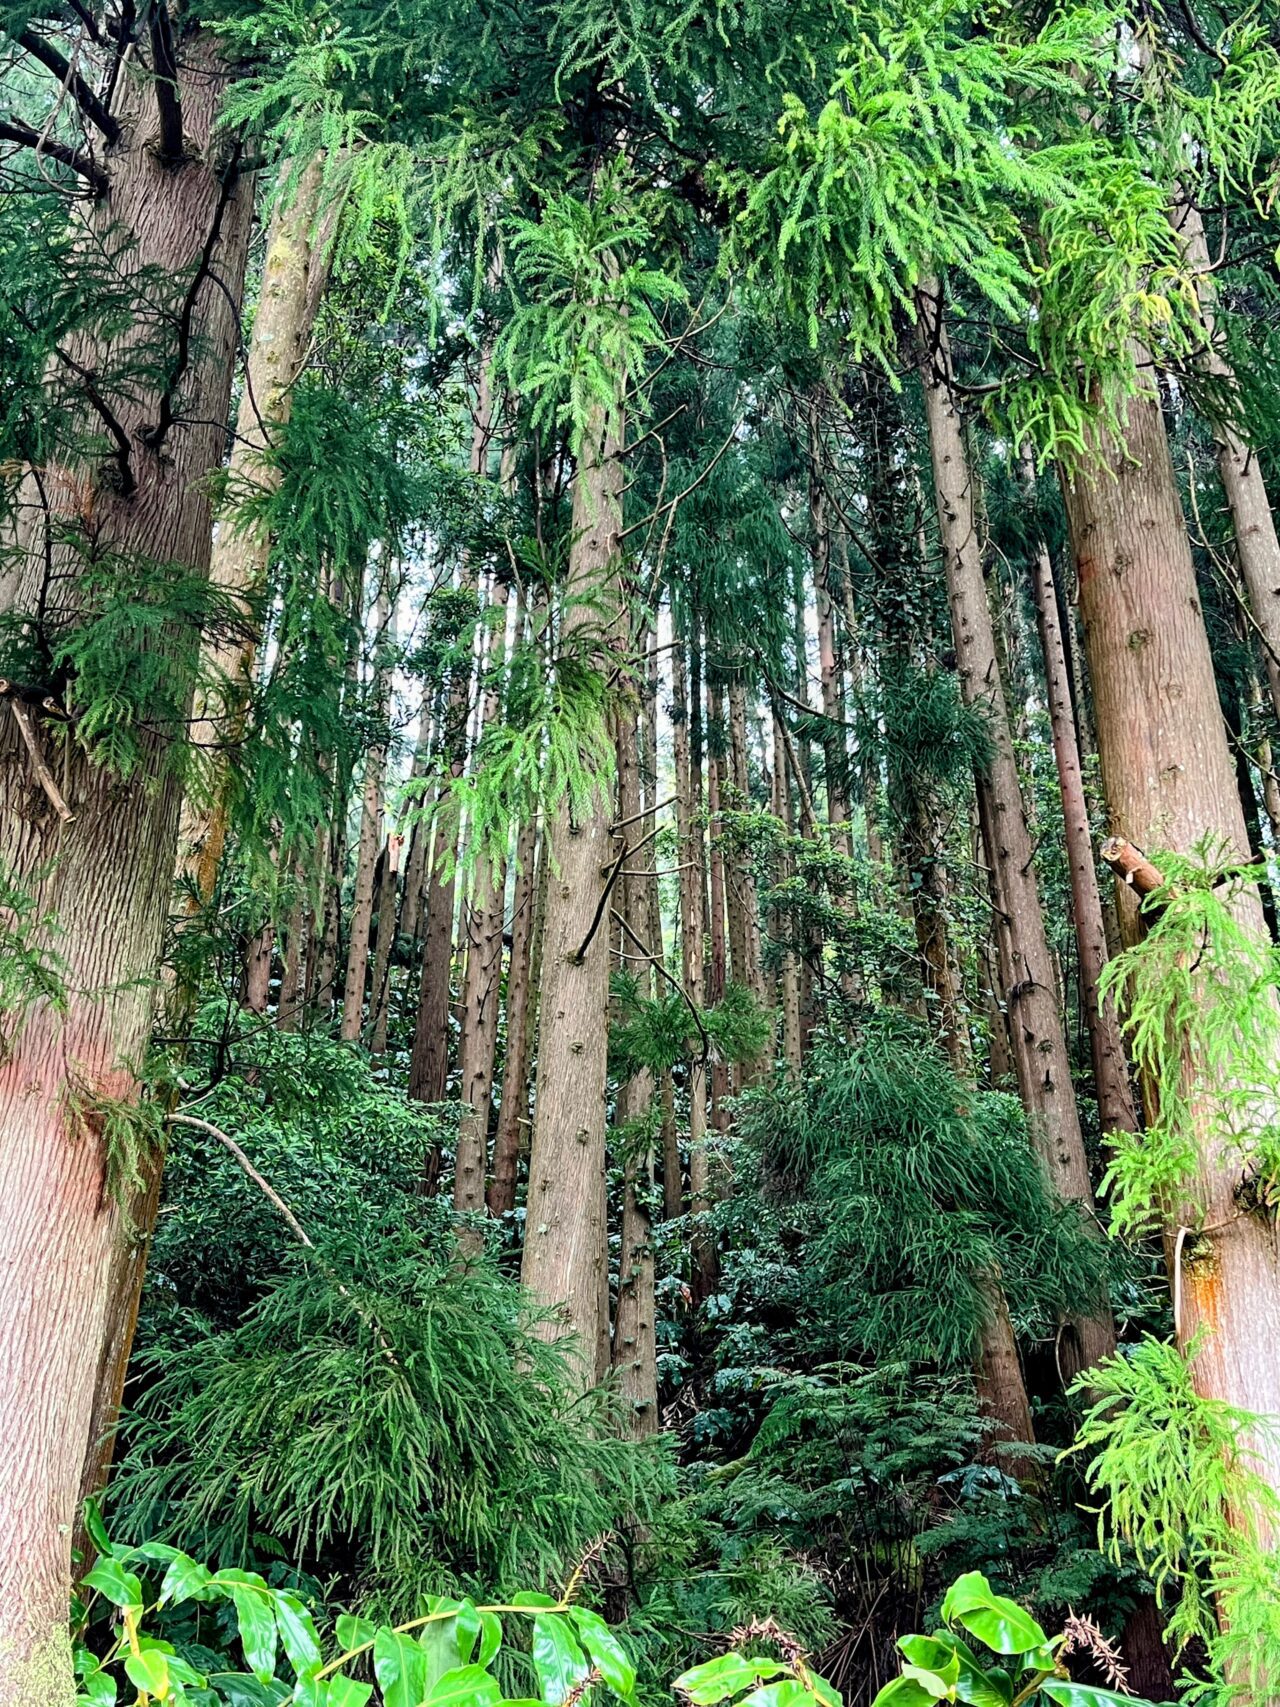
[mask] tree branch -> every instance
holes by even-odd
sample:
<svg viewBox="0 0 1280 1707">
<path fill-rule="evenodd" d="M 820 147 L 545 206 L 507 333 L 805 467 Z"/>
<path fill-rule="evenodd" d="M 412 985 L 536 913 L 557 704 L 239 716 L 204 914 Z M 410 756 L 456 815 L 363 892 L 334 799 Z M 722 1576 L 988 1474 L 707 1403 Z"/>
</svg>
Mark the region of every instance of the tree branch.
<svg viewBox="0 0 1280 1707">
<path fill-rule="evenodd" d="M 15 698 L 10 700 L 10 709 L 28 751 L 35 774 L 44 792 L 62 823 L 72 822 L 74 816 L 53 777 L 44 756 L 27 707 Z"/>
<path fill-rule="evenodd" d="M 34 150 L 39 155 L 45 155 L 64 165 L 86 180 L 96 196 L 106 195 L 110 182 L 105 172 L 86 155 L 65 144 L 48 137 L 42 137 L 40 133 L 19 121 L 10 118 L 0 120 L 0 141 L 9 141 Z"/>
<path fill-rule="evenodd" d="M 182 112 L 177 77 L 177 66 L 171 22 L 165 0 L 155 0 L 150 13 L 149 30 L 156 101 L 160 125 L 158 154 L 161 160 L 170 164 L 180 163 L 184 156 Z"/>
<path fill-rule="evenodd" d="M 121 135 L 121 125 L 104 106 L 85 80 L 61 51 L 29 27 L 16 38 L 20 46 L 55 76 L 74 98 L 81 112 L 97 129 L 109 144 L 115 143 Z"/>
</svg>

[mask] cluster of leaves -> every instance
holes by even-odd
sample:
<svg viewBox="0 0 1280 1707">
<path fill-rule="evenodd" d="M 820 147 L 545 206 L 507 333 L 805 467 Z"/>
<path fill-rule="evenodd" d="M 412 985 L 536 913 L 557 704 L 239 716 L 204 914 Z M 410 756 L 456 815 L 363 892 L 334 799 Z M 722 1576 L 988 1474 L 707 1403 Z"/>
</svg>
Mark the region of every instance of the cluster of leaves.
<svg viewBox="0 0 1280 1707">
<path fill-rule="evenodd" d="M 1197 1339 L 1184 1352 L 1149 1335 L 1127 1352 L 1088 1372 L 1088 1395 L 1093 1399 L 1074 1448 L 1086 1456 L 1087 1485 L 1100 1498 L 1099 1537 L 1115 1554 L 1121 1542 L 1131 1546 L 1161 1598 L 1173 1602 L 1166 1633 L 1182 1651 L 1192 1641 L 1203 1642 L 1211 1663 L 1210 1680 L 1192 1684 L 1193 1698 L 1231 1702 L 1264 1690 L 1280 1662 L 1280 1570 L 1269 1539 L 1280 1519 L 1280 1500 L 1258 1466 L 1260 1454 L 1273 1447 L 1274 1423 L 1196 1391 L 1193 1366 L 1204 1344 Z"/>
<path fill-rule="evenodd" d="M 1142 940 L 1113 959 L 1104 970 L 1104 992 L 1125 1003 L 1124 1025 L 1135 1068 L 1158 1092 L 1144 1135 L 1110 1134 L 1111 1159 L 1103 1190 L 1109 1194 L 1113 1229 L 1122 1234 L 1141 1233 L 1159 1224 L 1179 1204 L 1178 1215 L 1202 1220 L 1207 1205 L 1194 1201 L 1197 1175 L 1205 1149 L 1235 1153 L 1260 1203 L 1271 1204 L 1280 1181 L 1280 1132 L 1274 1099 L 1274 1063 L 1280 1042 L 1280 1012 L 1275 997 L 1280 968 L 1274 949 L 1247 923 L 1256 901 L 1257 869 L 1234 860 L 1218 845 L 1206 840 L 1185 857 L 1159 854 L 1154 858 L 1166 881 L 1144 903 L 1145 932 Z"/>
<path fill-rule="evenodd" d="M 46 1003 L 56 1013 L 65 1012 L 67 1001 L 64 964 L 56 949 L 57 921 L 55 914 L 41 911 L 37 898 L 0 862 L 0 1012 L 4 1017 L 0 1032 L 0 1061 L 15 1044 L 24 1020 L 33 1007 Z"/>
</svg>

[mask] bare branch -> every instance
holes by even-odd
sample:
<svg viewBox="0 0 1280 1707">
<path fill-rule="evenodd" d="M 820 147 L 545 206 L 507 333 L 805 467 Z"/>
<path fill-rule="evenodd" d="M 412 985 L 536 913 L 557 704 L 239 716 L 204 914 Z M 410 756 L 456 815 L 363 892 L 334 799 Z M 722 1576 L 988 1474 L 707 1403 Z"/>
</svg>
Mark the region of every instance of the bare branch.
<svg viewBox="0 0 1280 1707">
<path fill-rule="evenodd" d="M 183 130 L 181 104 L 177 79 L 177 65 L 171 22 L 165 0 L 155 0 L 150 13 L 149 30 L 159 123 L 159 158 L 168 163 L 177 165 L 183 158 Z"/>
<path fill-rule="evenodd" d="M 109 187 L 108 176 L 90 157 L 52 138 L 41 137 L 40 133 L 19 121 L 10 118 L 0 120 L 0 141 L 8 141 L 35 150 L 38 155 L 44 155 L 61 163 L 85 179 L 97 196 L 105 195 Z"/>
</svg>

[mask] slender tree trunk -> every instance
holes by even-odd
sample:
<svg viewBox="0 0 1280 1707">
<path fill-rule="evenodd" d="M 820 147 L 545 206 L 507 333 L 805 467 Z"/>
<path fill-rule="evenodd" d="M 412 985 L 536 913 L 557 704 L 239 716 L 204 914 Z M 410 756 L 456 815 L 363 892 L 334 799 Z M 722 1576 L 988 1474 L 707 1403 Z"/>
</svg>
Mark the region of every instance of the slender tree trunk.
<svg viewBox="0 0 1280 1707">
<path fill-rule="evenodd" d="M 420 820 L 413 825 L 405 868 L 403 892 L 399 922 L 399 930 L 415 943 L 420 935 L 430 840 L 430 833 L 425 822 Z M 410 775 L 413 780 L 420 781 L 426 775 L 431 752 L 434 703 L 437 691 L 435 683 L 423 687 L 415 746 Z"/>
<path fill-rule="evenodd" d="M 246 953 L 243 1004 L 247 1011 L 259 1015 L 267 1013 L 275 934 L 273 926 L 268 921 L 254 936 Z"/>
<path fill-rule="evenodd" d="M 307 905 L 303 888 L 304 876 L 300 869 L 294 874 L 298 891 L 290 912 L 286 928 L 286 941 L 276 1019 L 277 1029 L 287 1032 L 298 1028 L 305 987 L 304 947 L 307 937 Z"/>
<path fill-rule="evenodd" d="M 707 684 L 707 793 L 709 872 L 709 961 L 706 971 L 706 1004 L 713 1007 L 723 999 L 728 980 L 729 965 L 722 796 L 724 768 L 722 707 L 719 691 Z M 711 1125 L 718 1131 L 727 1131 L 729 1123 L 727 1101 L 732 1089 L 729 1065 L 716 1054 L 711 1061 Z M 739 935 L 739 956 L 745 952 L 745 940 L 735 921 L 735 934 Z"/>
<path fill-rule="evenodd" d="M 8 1020 L 0 1063 L 0 1290 L 0 1582 L 6 1629 L 0 1648 L 0 1701 L 62 1707 L 74 1697 L 67 1630 L 72 1537 L 82 1486 L 96 1489 L 105 1473 L 160 1175 L 161 1156 L 141 1141 L 144 1183 L 129 1231 L 103 1140 L 102 1100 L 135 1097 L 133 1069 L 147 1043 L 177 845 L 179 794 L 167 742 L 155 741 L 129 780 L 89 761 L 74 737 L 59 785 L 74 817 L 64 824 L 38 781 L 21 730 L 23 713 L 39 745 L 49 748 L 53 725 L 10 700 L 0 710 L 0 862 L 34 901 L 34 917 L 55 916 L 68 1001 L 62 1014 L 39 1002 Z M 204 477 L 219 464 L 252 204 L 234 140 L 214 131 L 226 73 L 213 38 L 193 32 L 181 44 L 177 92 L 192 153 L 178 166 L 157 158 L 152 84 L 142 75 L 121 78 L 117 91 L 123 136 L 107 158 L 108 190 L 86 215 L 87 241 L 113 254 L 119 283 L 151 267 L 173 280 L 194 280 L 191 344 L 181 382 L 183 424 L 160 435 L 173 395 L 160 377 L 118 387 L 108 380 L 147 332 L 131 324 L 109 348 L 88 331 L 67 341 L 72 358 L 99 377 L 126 448 L 98 463 L 65 463 L 35 471 L 16 551 L 0 573 L 0 608 L 39 621 L 47 575 L 58 575 L 60 611 L 74 613 L 87 558 L 66 541 L 92 527 L 96 552 L 208 573 L 211 527 Z M 199 267 L 206 252 L 225 293 Z M 111 233 L 127 232 L 132 245 L 115 250 Z M 97 419 L 84 423 L 95 439 L 105 437 Z"/>
<path fill-rule="evenodd" d="M 1053 570 L 1046 546 L 1037 540 L 1031 563 L 1032 584 L 1043 658 L 1053 745 L 1062 805 L 1082 999 L 1089 1035 L 1099 1113 L 1103 1131 L 1138 1131 L 1138 1122 L 1114 1001 L 1100 998 L 1100 981 L 1107 954 L 1103 916 Z"/>
<path fill-rule="evenodd" d="M 1189 545 L 1157 396 L 1147 384 L 1130 403 L 1123 444 L 1098 443 L 1105 466 L 1066 483 L 1065 494 L 1096 713 L 1103 778 L 1112 830 L 1140 846 L 1186 852 L 1208 834 L 1244 854 L 1246 838 Z M 1241 1211 L 1237 1196 L 1240 1156 L 1205 1130 L 1189 1204 L 1175 1207 L 1165 1243 L 1170 1267 L 1180 1258 L 1178 1339 L 1183 1347 L 1206 1328 L 1193 1367 L 1196 1390 L 1263 1417 L 1280 1413 L 1280 1363 L 1272 1353 L 1280 1338 L 1280 1257 L 1267 1216 Z M 1268 1431 L 1253 1442 L 1258 1468 L 1272 1486 L 1280 1489 L 1280 1443 Z M 1240 903 L 1240 923 L 1262 939 L 1266 933 L 1256 891 Z M 1122 891 L 1122 928 L 1131 940 L 1140 928 L 1134 901 Z M 1181 1224 L 1204 1228 L 1193 1241 L 1177 1238 Z"/>
<path fill-rule="evenodd" d="M 700 1006 L 704 998 L 703 842 L 698 817 L 701 801 L 693 755 L 692 703 L 684 653 L 678 642 L 672 652 L 673 688 L 673 751 L 676 780 L 677 838 L 680 856 L 682 979 L 688 1000 Z M 707 1145 L 707 1061 L 699 1055 L 689 1063 L 689 1164 L 690 1208 L 695 1213 L 705 1212 L 710 1203 Z M 692 1249 L 693 1292 L 700 1299 L 708 1294 L 714 1274 L 713 1255 L 703 1235 L 696 1235 Z"/>
<path fill-rule="evenodd" d="M 612 1345 L 612 1362 L 632 1438 L 643 1438 L 657 1431 L 656 1318 L 654 1255 L 647 1202 L 653 1186 L 653 1149 L 630 1125 L 648 1121 L 656 1089 L 653 1071 L 645 1067 L 619 1088 L 616 1111 L 625 1151 L 618 1290 Z M 632 957 L 622 963 L 635 969 L 642 997 L 653 996 L 653 971 L 633 958 L 639 953 L 655 954 L 651 939 L 650 872 L 654 868 L 653 844 L 642 809 L 640 734 L 635 710 L 618 720 L 618 819 L 640 843 L 618 883 L 623 952 Z"/>
<path fill-rule="evenodd" d="M 1061 1197 L 1076 1203 L 1090 1222 L 1094 1214 L 1092 1190 L 1035 873 L 1033 847 L 1025 816 L 974 519 L 973 484 L 960 417 L 951 392 L 950 354 L 937 292 L 922 291 L 919 298 L 923 346 L 928 353 L 922 365 L 926 413 L 958 673 L 965 702 L 982 707 L 989 719 L 993 753 L 986 773 L 978 779 L 980 818 L 995 891 L 1003 983 L 1021 1094 L 1035 1141 Z M 1087 1368 L 1115 1348 L 1109 1311 L 1101 1308 L 1095 1318 L 1074 1323 L 1063 1351 L 1070 1371 Z"/>
<path fill-rule="evenodd" d="M 781 910 L 775 910 L 775 929 L 782 947 L 781 953 L 780 1004 L 782 1016 L 782 1045 L 783 1057 L 794 1080 L 798 1081 L 802 1065 L 800 990 L 797 957 L 790 943 L 793 928 Z M 789 792 L 787 786 L 787 758 L 784 732 L 779 710 L 775 708 L 772 721 L 773 737 L 774 796 L 773 811 L 790 835 L 794 829 Z M 785 854 L 776 878 L 779 884 L 792 874 L 790 856 Z"/>
<path fill-rule="evenodd" d="M 817 396 L 809 404 L 809 502 L 812 560 L 818 631 L 819 670 L 822 711 L 826 721 L 823 732 L 824 774 L 827 798 L 827 814 L 834 846 L 848 855 L 850 848 L 848 824 L 847 765 L 843 728 L 843 694 L 840 682 L 831 568 L 831 532 L 827 518 L 819 403 Z"/>
<path fill-rule="evenodd" d="M 371 995 L 372 1023 L 370 1041 L 371 1054 L 380 1055 L 386 1050 L 390 1003 L 390 970 L 397 934 L 397 922 L 399 910 L 398 881 L 404 842 L 404 836 L 394 831 L 389 834 L 383 851 L 381 888 L 379 893 L 377 939 Z"/>
<path fill-rule="evenodd" d="M 588 1386 L 601 1337 L 601 1275 L 607 1264 L 605 1209 L 605 1112 L 609 963 L 608 881 L 617 859 L 610 830 L 609 804 L 597 796 L 579 817 L 566 798 L 548 823 L 549 877 L 542 964 L 541 1029 L 521 1280 L 537 1303 L 555 1314 L 538 1324 L 544 1336 L 572 1339 L 579 1381 Z M 585 429 L 573 491 L 572 539 L 560 643 L 563 650 L 592 644 L 588 636 L 618 611 L 622 473 L 618 446 L 597 406 Z M 594 668 L 609 668 L 597 645 L 590 654 Z"/>
<path fill-rule="evenodd" d="M 343 1008 L 339 1036 L 353 1042 L 361 1037 L 373 912 L 375 875 L 381 839 L 386 760 L 386 736 L 380 736 L 368 751 L 365 762 L 360 824 L 343 997 Z M 385 728 L 391 689 L 388 647 L 394 644 L 393 618 L 384 565 L 383 580 L 374 607 L 375 653 L 373 684 L 373 713 L 380 729 Z"/>
<path fill-rule="evenodd" d="M 982 1331 L 980 1354 L 975 1370 L 975 1388 L 979 1412 L 991 1425 L 983 1451 L 1019 1482 L 1035 1482 L 1043 1476 L 1040 1464 L 1017 1448 L 1035 1442 L 1034 1426 L 1015 1335 L 1004 1295 L 995 1281 L 985 1287 L 989 1315 Z"/>
<path fill-rule="evenodd" d="M 476 872 L 474 900 L 464 914 L 466 926 L 466 955 L 461 1023 L 460 1066 L 462 1097 L 453 1201 L 456 1212 L 475 1213 L 485 1209 L 485 1176 L 500 1006 L 506 881 L 506 851 L 496 866 L 484 860 Z M 489 601 L 498 618 L 491 635 L 490 684 L 482 709 L 481 733 L 495 725 L 502 714 L 500 676 L 505 659 L 505 628 L 508 594 L 506 583 L 496 582 Z"/>
<path fill-rule="evenodd" d="M 244 392 L 239 406 L 228 471 L 228 497 L 213 542 L 209 579 L 243 611 L 244 627 L 241 634 L 207 643 L 204 667 L 220 683 L 212 694 L 197 694 L 191 740 L 211 753 L 213 777 L 202 792 L 200 804 L 184 802 L 180 842 L 182 867 L 200 901 L 207 902 L 215 886 L 230 820 L 226 765 L 219 743 L 237 738 L 243 726 L 259 633 L 256 603 L 266 579 L 271 544 L 264 530 L 244 525 L 234 512 L 248 497 L 268 494 L 278 488 L 282 473 L 269 456 L 290 418 L 293 390 L 328 271 L 328 246 L 317 244 L 319 205 L 324 173 L 322 157 L 316 156 L 305 165 L 288 199 L 284 196 L 294 162 L 284 162 L 268 233 L 262 281 L 247 356 Z"/>
<path fill-rule="evenodd" d="M 528 1112 L 528 1086 L 532 1036 L 532 960 L 537 892 L 537 826 L 530 822 L 520 826 L 516 847 L 516 868 L 506 1006 L 506 1050 L 493 1157 L 493 1174 L 487 1197 L 490 1214 L 498 1217 L 514 1209 L 519 1156 L 523 1147 L 522 1136 Z"/>
<path fill-rule="evenodd" d="M 1262 648 L 1274 711 L 1280 717 L 1280 542 L 1257 454 L 1231 427 L 1221 423 L 1214 428 L 1220 475 L 1233 522 L 1235 553 Z M 1195 274 L 1207 339 L 1202 365 L 1214 377 L 1234 385 L 1234 377 L 1215 336 L 1216 295 L 1202 217 L 1190 197 L 1178 199 L 1171 215 L 1187 263 Z"/>
</svg>

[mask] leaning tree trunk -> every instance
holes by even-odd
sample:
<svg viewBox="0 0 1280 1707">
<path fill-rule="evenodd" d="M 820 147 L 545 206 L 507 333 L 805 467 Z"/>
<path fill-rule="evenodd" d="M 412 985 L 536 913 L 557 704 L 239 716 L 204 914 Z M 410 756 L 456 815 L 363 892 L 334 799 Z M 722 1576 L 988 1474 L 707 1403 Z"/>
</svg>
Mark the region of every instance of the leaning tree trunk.
<svg viewBox="0 0 1280 1707">
<path fill-rule="evenodd" d="M 540 1004 L 542 1013 L 521 1279 L 537 1304 L 547 1312 L 537 1330 L 548 1338 L 572 1340 L 570 1355 L 580 1386 L 590 1386 L 601 1341 L 601 1278 L 607 1266 L 605 1119 L 610 949 L 609 887 L 626 854 L 626 830 L 616 850 L 611 836 L 610 803 L 596 787 L 586 808 L 565 797 L 552 815 L 547 830 L 550 868 L 545 917 Z M 618 613 L 622 470 L 619 445 L 598 406 L 592 409 L 583 438 L 573 492 L 572 539 L 560 643 L 562 653 L 587 652 L 580 661 L 606 673 L 613 667 L 600 639 L 602 625 L 612 639 L 609 612 Z"/>
<path fill-rule="evenodd" d="M 1078 955 L 1082 1004 L 1089 1033 L 1096 1094 L 1103 1132 L 1138 1130 L 1138 1122 L 1114 1001 L 1100 995 L 1100 980 L 1108 956 L 1102 908 L 1055 582 L 1047 547 L 1037 539 L 1031 561 L 1031 577 L 1044 665 L 1052 738 L 1062 806 L 1071 888 L 1072 912 Z"/>
<path fill-rule="evenodd" d="M 177 842 L 179 786 L 167 741 L 147 746 L 142 766 L 127 780 L 90 760 L 75 741 L 75 681 L 26 684 L 0 710 L 0 864 L 34 901 L 34 918 L 55 917 L 66 1009 L 39 1002 L 7 1020 L 0 1070 L 0 1288 L 0 1587 L 6 1626 L 0 1649 L 0 1701 L 60 1706 L 74 1697 L 67 1633 L 72 1534 L 83 1480 L 95 1487 L 105 1470 L 160 1172 L 161 1155 L 139 1134 L 136 1158 L 147 1181 L 132 1229 L 120 1203 L 129 1186 L 103 1141 L 106 1109 L 138 1095 L 134 1071 L 147 1043 Z M 110 455 L 34 470 L 19 546 L 0 583 L 0 604 L 39 623 L 49 574 L 58 575 L 60 620 L 74 622 L 88 558 L 67 541 L 92 525 L 95 554 L 207 574 L 211 529 L 205 478 L 221 459 L 251 208 L 233 137 L 213 129 L 226 77 L 216 42 L 196 32 L 182 43 L 178 87 L 186 146 L 180 162 L 161 158 L 150 86 L 143 76 L 121 77 L 118 89 L 123 134 L 106 159 L 110 187 L 88 216 L 91 243 L 109 249 L 112 233 L 125 232 L 132 244 L 115 252 L 119 281 L 154 268 L 190 306 L 185 363 L 174 340 L 146 384 L 111 380 L 158 324 L 154 311 L 104 344 L 88 331 L 68 341 L 67 356 L 98 379 L 94 391 L 120 434 Z M 23 721 L 38 747 L 48 747 L 53 731 L 26 697 L 59 696 L 70 715 L 68 764 L 57 780 L 71 816 L 63 823 L 23 737 Z M 85 425 L 101 441 L 102 420 Z"/>
<path fill-rule="evenodd" d="M 208 643 L 204 663 L 216 686 L 197 695 L 191 740 L 208 751 L 212 775 L 197 802 L 183 803 L 180 862 L 200 904 L 208 901 L 215 886 L 229 824 L 227 769 L 220 745 L 236 736 L 244 720 L 259 635 L 256 601 L 266 581 L 271 541 L 262 527 L 246 527 L 235 511 L 247 498 L 268 495 L 279 487 L 281 472 L 271 455 L 289 421 L 294 386 L 305 352 L 327 272 L 328 248 L 317 244 L 317 224 L 324 169 L 319 155 L 308 162 L 290 189 L 294 163 L 285 162 L 269 229 L 260 292 L 247 354 L 244 393 L 239 406 L 228 471 L 228 502 L 220 518 L 212 553 L 209 579 L 241 609 L 245 625 L 239 635 Z"/>
<path fill-rule="evenodd" d="M 1034 866 L 1034 848 L 1025 815 L 975 522 L 974 488 L 961 419 L 952 394 L 950 356 L 940 296 L 935 288 L 921 291 L 918 299 L 924 357 L 921 368 L 936 498 L 959 680 L 965 702 L 980 707 L 988 717 L 993 752 L 985 773 L 977 778 L 980 818 L 995 893 L 1002 978 L 1020 1091 L 1035 1141 L 1060 1196 L 1077 1204 L 1090 1223 L 1094 1215 L 1093 1195 Z M 1094 1318 L 1073 1323 L 1065 1360 L 1072 1371 L 1087 1368 L 1114 1349 L 1114 1332 L 1108 1311 L 1102 1308 Z"/>
<path fill-rule="evenodd" d="M 1280 717 L 1280 543 L 1260 464 L 1254 447 L 1245 443 L 1231 426 L 1223 423 L 1214 428 L 1220 474 L 1233 523 L 1235 553 L 1262 648 L 1275 712 Z M 1212 376 L 1234 386 L 1234 376 L 1215 339 L 1215 295 L 1209 254 L 1200 211 L 1189 197 L 1178 200 L 1171 215 L 1185 257 L 1195 276 L 1207 336 L 1203 365 Z"/>
<path fill-rule="evenodd" d="M 1095 708 L 1103 780 L 1112 831 L 1140 847 L 1186 853 L 1208 835 L 1244 856 L 1247 842 L 1192 559 L 1157 395 L 1149 381 L 1129 404 L 1127 428 L 1120 444 L 1099 437 L 1094 447 L 1102 466 L 1079 471 L 1064 489 Z M 1197 1391 L 1257 1415 L 1280 1415 L 1280 1257 L 1268 1215 L 1239 1205 L 1239 1151 L 1223 1147 L 1205 1126 L 1189 1202 L 1175 1206 L 1168 1223 L 1165 1254 L 1180 1294 L 1179 1343 L 1185 1346 L 1205 1328 L 1192 1371 Z M 1252 1441 L 1260 1474 L 1280 1490 L 1280 1441 L 1268 1430 Z M 1265 941 L 1266 931 L 1256 890 L 1240 902 L 1241 926 Z M 1141 927 L 1132 897 L 1122 889 L 1122 931 L 1133 941 Z M 1182 1224 L 1205 1228 L 1193 1239 L 1178 1239 Z"/>
</svg>

